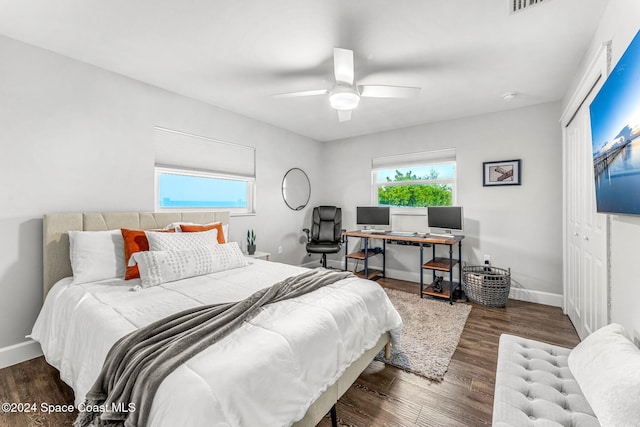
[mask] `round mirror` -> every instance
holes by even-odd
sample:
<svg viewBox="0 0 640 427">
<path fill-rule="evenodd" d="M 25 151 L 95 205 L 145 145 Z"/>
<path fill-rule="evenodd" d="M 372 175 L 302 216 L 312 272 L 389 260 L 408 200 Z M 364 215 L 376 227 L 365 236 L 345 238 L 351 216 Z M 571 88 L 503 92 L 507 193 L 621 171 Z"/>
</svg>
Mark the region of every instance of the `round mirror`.
<svg viewBox="0 0 640 427">
<path fill-rule="evenodd" d="M 310 182 L 308 177 L 304 171 L 298 168 L 291 168 L 284 176 L 282 184 L 282 192 L 283 198 L 288 207 L 294 210 L 301 210 L 306 206 L 310 198 Z"/>
</svg>

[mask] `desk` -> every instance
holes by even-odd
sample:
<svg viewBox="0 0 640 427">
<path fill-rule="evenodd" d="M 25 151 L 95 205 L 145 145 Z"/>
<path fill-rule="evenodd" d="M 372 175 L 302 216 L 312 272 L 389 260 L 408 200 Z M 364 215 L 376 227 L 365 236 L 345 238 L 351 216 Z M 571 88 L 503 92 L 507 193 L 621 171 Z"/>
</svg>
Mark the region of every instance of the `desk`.
<svg viewBox="0 0 640 427">
<path fill-rule="evenodd" d="M 385 255 L 387 242 L 417 246 L 420 251 L 420 297 L 429 296 L 449 299 L 451 304 L 457 295 L 464 299 L 461 283 L 453 280 L 454 265 L 458 265 L 459 277 L 462 281 L 462 273 L 461 252 L 463 236 L 444 237 L 427 235 L 395 235 L 389 232 L 383 233 L 371 233 L 363 231 L 348 231 L 343 233 L 345 240 L 345 270 L 348 270 L 348 259 L 360 260 L 364 261 L 364 269 L 356 274 L 367 279 L 374 279 L 379 276 L 385 277 L 386 271 Z M 449 280 L 442 282 L 443 292 L 436 292 L 433 286 L 436 280 L 436 271 L 449 272 Z M 364 249 L 360 251 L 349 253 L 348 246 L 349 236 L 363 239 Z M 369 269 L 368 258 L 382 254 L 382 270 Z M 436 245 L 447 245 L 449 249 L 449 257 L 436 257 Z M 369 247 L 369 239 L 380 239 L 383 243 L 382 251 L 377 252 Z M 433 282 L 425 287 L 423 270 L 431 270 Z M 432 259 L 424 263 L 424 248 L 432 246 Z M 458 245 L 458 257 L 453 259 L 453 248 Z"/>
</svg>

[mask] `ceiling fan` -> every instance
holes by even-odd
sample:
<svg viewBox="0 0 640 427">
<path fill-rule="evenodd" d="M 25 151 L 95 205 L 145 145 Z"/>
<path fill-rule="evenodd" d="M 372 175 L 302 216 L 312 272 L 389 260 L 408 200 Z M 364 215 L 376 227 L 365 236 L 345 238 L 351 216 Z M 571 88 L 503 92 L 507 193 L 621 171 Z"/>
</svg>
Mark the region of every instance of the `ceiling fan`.
<svg viewBox="0 0 640 427">
<path fill-rule="evenodd" d="M 348 49 L 338 48 L 333 49 L 335 84 L 331 89 L 322 89 L 279 94 L 273 97 L 282 98 L 323 95 L 329 95 L 330 106 L 338 111 L 338 117 L 340 122 L 351 120 L 351 111 L 357 107 L 361 97 L 392 98 L 410 98 L 419 96 L 421 88 L 417 87 L 396 86 L 384 85 L 354 85 L 354 66 L 353 51 Z"/>
</svg>

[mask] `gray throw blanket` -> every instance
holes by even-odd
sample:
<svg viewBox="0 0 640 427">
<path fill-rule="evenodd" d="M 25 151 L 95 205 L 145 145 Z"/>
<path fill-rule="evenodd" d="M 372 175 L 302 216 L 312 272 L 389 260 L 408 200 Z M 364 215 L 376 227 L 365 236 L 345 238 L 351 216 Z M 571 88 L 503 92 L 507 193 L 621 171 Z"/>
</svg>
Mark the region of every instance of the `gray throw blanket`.
<svg viewBox="0 0 640 427">
<path fill-rule="evenodd" d="M 244 322 L 257 314 L 262 306 L 300 296 L 350 276 L 350 272 L 334 272 L 326 270 L 313 270 L 291 277 L 253 294 L 243 301 L 196 307 L 167 317 L 135 331 L 118 340 L 109 351 L 100 374 L 87 396 L 85 407 L 94 411 L 81 411 L 74 423 L 74 427 L 97 426 L 145 426 L 156 391 L 164 378 L 186 361 L 240 327 Z M 136 408 L 132 413 L 127 408 Z"/>
</svg>

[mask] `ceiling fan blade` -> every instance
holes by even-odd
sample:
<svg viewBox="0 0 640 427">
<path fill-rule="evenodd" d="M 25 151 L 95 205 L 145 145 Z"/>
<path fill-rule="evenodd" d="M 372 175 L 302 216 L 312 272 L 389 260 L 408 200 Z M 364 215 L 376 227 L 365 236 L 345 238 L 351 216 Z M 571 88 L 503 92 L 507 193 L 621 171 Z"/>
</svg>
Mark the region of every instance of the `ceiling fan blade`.
<svg viewBox="0 0 640 427">
<path fill-rule="evenodd" d="M 422 89 L 418 87 L 393 86 L 379 85 L 378 86 L 372 85 L 357 86 L 362 97 L 394 98 L 408 98 L 417 97 Z"/>
<path fill-rule="evenodd" d="M 339 122 L 343 122 L 351 120 L 351 110 L 338 110 L 337 109 L 338 113 Z"/>
<path fill-rule="evenodd" d="M 346 83 L 349 85 L 353 85 L 354 79 L 354 68 L 353 51 L 348 49 L 334 48 L 334 72 L 336 81 Z"/>
<path fill-rule="evenodd" d="M 274 98 L 282 98 L 299 97 L 310 96 L 321 95 L 325 95 L 329 93 L 329 90 L 325 89 L 320 89 L 322 90 L 314 90 L 297 92 L 285 93 L 273 95 Z"/>
</svg>

